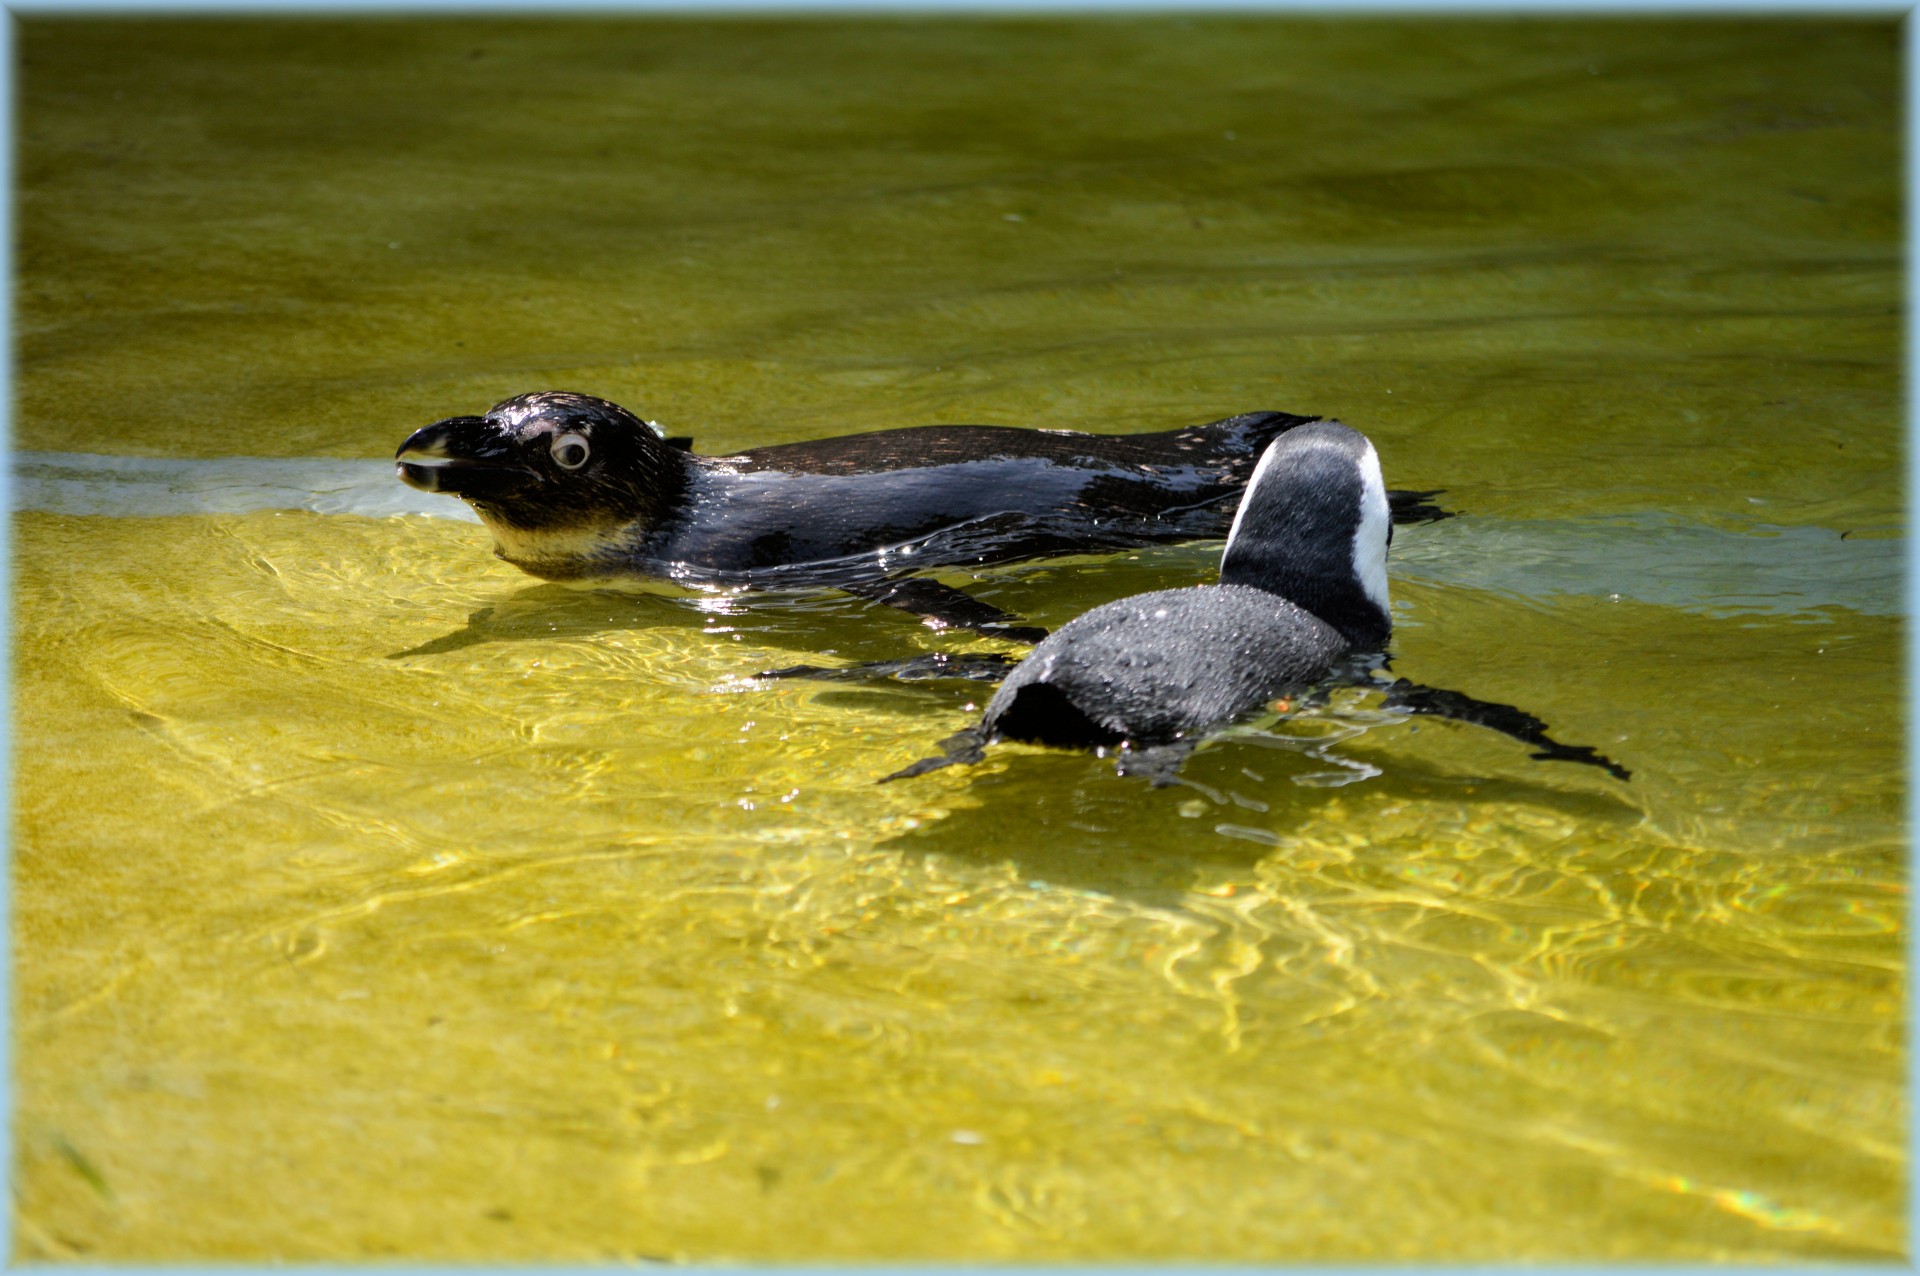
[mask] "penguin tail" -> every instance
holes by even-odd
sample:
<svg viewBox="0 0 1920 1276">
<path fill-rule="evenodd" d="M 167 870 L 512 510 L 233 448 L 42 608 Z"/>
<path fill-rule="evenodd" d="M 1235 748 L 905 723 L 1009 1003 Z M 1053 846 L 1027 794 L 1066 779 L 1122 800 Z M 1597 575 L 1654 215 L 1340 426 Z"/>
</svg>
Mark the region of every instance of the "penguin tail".
<svg viewBox="0 0 1920 1276">
<path fill-rule="evenodd" d="M 1247 474 L 1271 441 L 1290 429 L 1323 419 L 1316 416 L 1273 411 L 1257 411 L 1241 414 L 1192 428 L 1189 432 L 1203 440 L 1207 448 L 1221 458 L 1244 458 Z"/>
</svg>

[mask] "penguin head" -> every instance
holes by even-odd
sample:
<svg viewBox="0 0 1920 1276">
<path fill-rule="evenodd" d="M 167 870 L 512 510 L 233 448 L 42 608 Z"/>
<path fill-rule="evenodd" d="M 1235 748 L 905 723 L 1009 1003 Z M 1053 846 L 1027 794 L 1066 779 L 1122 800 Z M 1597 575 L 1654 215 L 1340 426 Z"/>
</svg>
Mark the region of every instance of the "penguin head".
<svg viewBox="0 0 1920 1276">
<path fill-rule="evenodd" d="M 1278 437 L 1264 452 L 1245 491 L 1228 536 L 1219 577 L 1221 583 L 1256 587 L 1285 598 L 1334 626 L 1357 648 L 1384 645 L 1391 629 L 1385 560 L 1391 534 L 1389 508 L 1377 453 L 1366 436 L 1334 422 L 1319 421 L 1297 427 Z"/>
<path fill-rule="evenodd" d="M 396 452 L 397 477 L 416 489 L 449 494 L 468 501 L 495 536 L 500 556 L 542 574 L 579 574 L 558 569 L 612 548 L 622 533 L 644 530 L 660 521 L 686 486 L 689 458 L 654 426 L 617 404 L 586 394 L 551 391 L 518 395 L 493 406 L 484 416 L 451 417 L 415 431 Z"/>
</svg>

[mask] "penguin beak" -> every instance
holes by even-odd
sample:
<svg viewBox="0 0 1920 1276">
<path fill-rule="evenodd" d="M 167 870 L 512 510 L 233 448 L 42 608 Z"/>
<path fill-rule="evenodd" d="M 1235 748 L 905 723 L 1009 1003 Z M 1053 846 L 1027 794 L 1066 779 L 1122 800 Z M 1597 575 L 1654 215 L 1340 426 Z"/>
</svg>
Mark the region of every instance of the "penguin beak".
<svg viewBox="0 0 1920 1276">
<path fill-rule="evenodd" d="M 513 440 L 482 417 L 465 416 L 445 419 L 414 432 L 396 452 L 396 473 L 401 481 L 419 490 L 485 500 L 504 498 L 539 480 L 538 473 L 514 459 Z"/>
</svg>

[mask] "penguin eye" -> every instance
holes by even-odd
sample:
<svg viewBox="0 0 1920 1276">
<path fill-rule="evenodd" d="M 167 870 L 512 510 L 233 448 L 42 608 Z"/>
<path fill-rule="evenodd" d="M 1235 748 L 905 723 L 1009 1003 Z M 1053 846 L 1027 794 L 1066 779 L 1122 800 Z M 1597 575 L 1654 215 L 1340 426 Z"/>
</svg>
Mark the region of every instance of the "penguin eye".
<svg viewBox="0 0 1920 1276">
<path fill-rule="evenodd" d="M 555 436 L 550 446 L 550 453 L 554 461 L 564 469 L 575 470 L 584 465 L 589 457 L 590 449 L 586 436 L 572 432 Z"/>
</svg>

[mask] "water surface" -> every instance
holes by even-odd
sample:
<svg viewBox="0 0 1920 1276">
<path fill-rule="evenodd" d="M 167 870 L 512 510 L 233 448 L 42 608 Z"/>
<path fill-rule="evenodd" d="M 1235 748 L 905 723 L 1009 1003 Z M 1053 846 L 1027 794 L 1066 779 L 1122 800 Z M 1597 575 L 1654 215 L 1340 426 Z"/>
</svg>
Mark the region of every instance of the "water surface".
<svg viewBox="0 0 1920 1276">
<path fill-rule="evenodd" d="M 1906 1253 L 1898 28 L 1892 21 L 1029 20 L 529 21 L 24 19 L 19 23 L 14 790 L 16 1256 L 43 1259 L 668 1258 L 1889 1259 Z M 386 478 L 392 449 L 415 426 L 537 387 L 600 392 L 718 451 L 927 420 L 1144 431 L 1265 407 L 1338 416 L 1374 438 L 1394 486 L 1441 487 L 1460 518 L 1395 536 L 1396 670 L 1525 708 L 1634 769 L 1626 785 L 1473 728 L 1385 714 L 1365 697 L 1237 726 L 1158 791 L 1091 757 L 1008 745 L 981 767 L 874 785 L 969 719 L 983 687 L 758 683 L 768 666 L 1000 648 L 837 595 L 701 599 L 537 583 L 491 557 L 483 528 Z M 1120 594 L 1209 578 L 1219 547 L 1200 545 L 946 577 L 1049 626 Z"/>
</svg>

